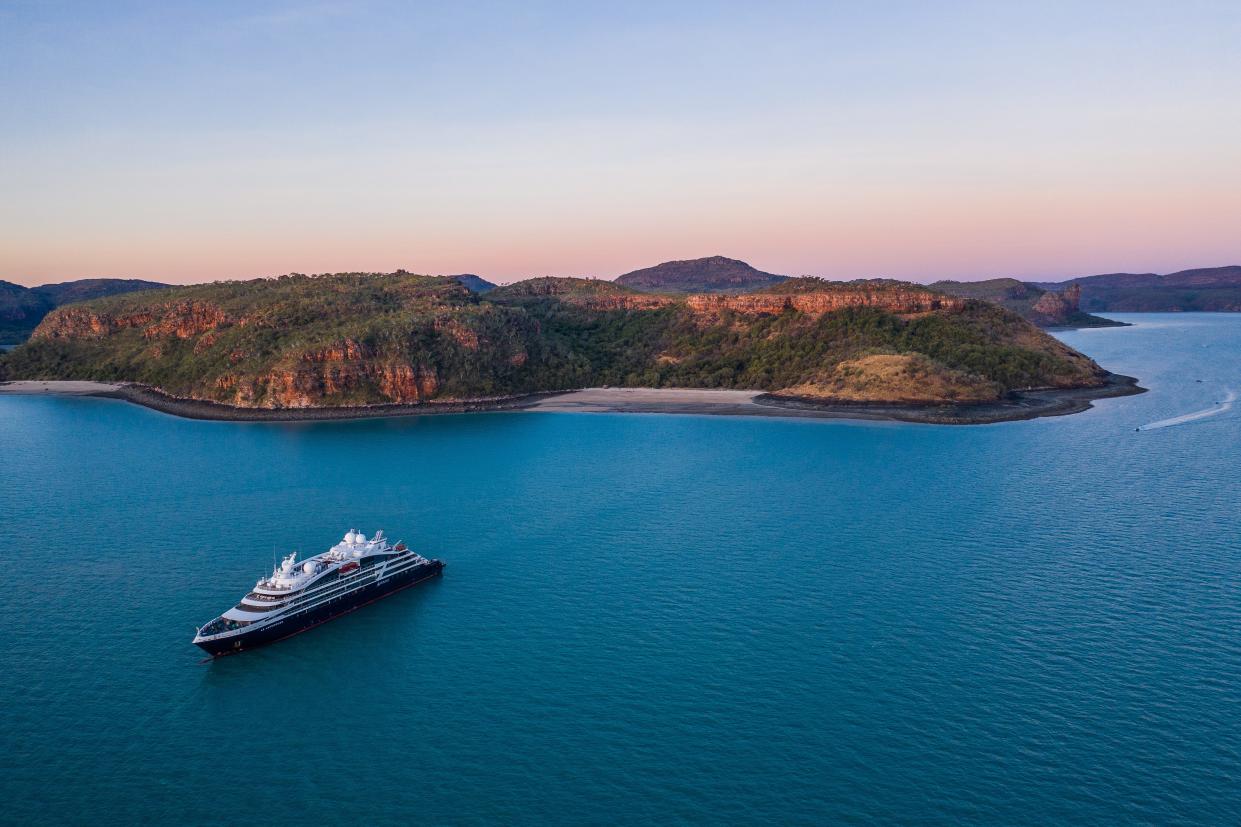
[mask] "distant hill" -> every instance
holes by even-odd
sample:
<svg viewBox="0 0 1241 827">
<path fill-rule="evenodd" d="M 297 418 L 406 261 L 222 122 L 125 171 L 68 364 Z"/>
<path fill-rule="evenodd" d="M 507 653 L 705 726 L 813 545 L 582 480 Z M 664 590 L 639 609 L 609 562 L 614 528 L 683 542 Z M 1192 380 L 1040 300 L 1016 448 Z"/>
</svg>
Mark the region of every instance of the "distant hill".
<svg viewBox="0 0 1241 827">
<path fill-rule="evenodd" d="M 16 344 L 26 340 L 48 312 L 62 305 L 130 292 L 166 287 L 162 283 L 131 279 L 85 279 L 29 288 L 0 280 L 0 344 Z"/>
<path fill-rule="evenodd" d="M 615 283 L 638 290 L 674 293 L 742 292 L 784 281 L 790 277 L 762 272 L 741 261 L 720 256 L 697 259 L 665 262 L 655 266 L 627 273 L 616 278 Z"/>
<path fill-rule="evenodd" d="M 998 278 L 982 281 L 972 282 L 942 281 L 932 284 L 931 288 L 960 297 L 995 302 L 1044 327 L 1070 326 L 1075 327 L 1096 327 L 1117 326 L 1121 323 L 1082 312 L 1079 307 L 1080 288 L 1071 285 L 1054 290 L 1010 278 Z"/>
<path fill-rule="evenodd" d="M 475 274 L 460 274 L 448 276 L 464 286 L 473 293 L 484 293 L 496 288 L 497 285 Z"/>
<path fill-rule="evenodd" d="M 1036 282 L 1033 286 L 1060 291 L 1075 284 L 1081 289 L 1080 309 L 1089 312 L 1152 312 L 1207 311 L 1241 312 L 1241 266 L 1191 269 L 1164 275 L 1154 274 L 1116 273 L 1079 277 L 1060 282 Z"/>
<path fill-rule="evenodd" d="M 15 344 L 26 339 L 44 316 L 52 309 L 52 305 L 47 298 L 23 286 L 0 280 L 0 344 Z"/>
<path fill-rule="evenodd" d="M 156 282 L 134 279 L 112 279 L 97 278 L 42 285 L 30 289 L 48 298 L 55 306 L 141 290 L 164 288 L 170 285 Z"/>
</svg>

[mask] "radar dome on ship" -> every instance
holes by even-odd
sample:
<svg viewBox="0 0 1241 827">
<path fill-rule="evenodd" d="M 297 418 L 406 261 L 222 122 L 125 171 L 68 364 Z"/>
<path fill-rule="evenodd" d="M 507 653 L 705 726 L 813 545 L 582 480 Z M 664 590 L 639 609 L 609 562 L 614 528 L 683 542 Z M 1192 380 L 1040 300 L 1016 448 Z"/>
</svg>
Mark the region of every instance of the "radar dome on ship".
<svg viewBox="0 0 1241 827">
<path fill-rule="evenodd" d="M 307 561 L 303 566 L 303 570 L 305 574 L 314 574 L 315 565 L 313 562 Z"/>
</svg>

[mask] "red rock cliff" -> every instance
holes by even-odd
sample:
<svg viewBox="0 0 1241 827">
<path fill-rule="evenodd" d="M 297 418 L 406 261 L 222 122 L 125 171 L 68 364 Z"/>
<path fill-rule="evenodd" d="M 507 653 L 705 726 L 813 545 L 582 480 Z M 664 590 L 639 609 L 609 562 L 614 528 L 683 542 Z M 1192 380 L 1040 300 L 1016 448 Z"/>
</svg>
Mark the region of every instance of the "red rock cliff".
<svg viewBox="0 0 1241 827">
<path fill-rule="evenodd" d="M 247 377 L 232 373 L 220 377 L 215 383 L 213 399 L 242 407 L 299 408 L 321 406 L 327 397 L 348 397 L 376 387 L 388 401 L 395 403 L 418 403 L 434 397 L 440 384 L 434 368 L 423 365 L 414 365 L 398 357 L 387 357 L 350 338 L 328 347 L 307 351 L 295 359 L 255 377 Z"/>
<path fill-rule="evenodd" d="M 49 314 L 32 334 L 32 339 L 81 338 L 100 338 L 127 328 L 142 327 L 144 336 L 149 339 L 172 337 L 187 339 L 215 329 L 228 321 L 226 314 L 209 302 L 184 300 L 142 309 L 123 314 L 99 313 L 86 308 L 70 306 L 58 309 Z"/>
<path fill-rule="evenodd" d="M 1080 285 L 1072 284 L 1064 291 L 1059 293 L 1050 291 L 1043 293 L 1032 307 L 1033 311 L 1042 317 L 1039 321 L 1045 324 L 1053 324 L 1064 323 L 1070 315 L 1079 311 L 1081 290 Z"/>
<path fill-rule="evenodd" d="M 787 293 L 768 292 L 734 295 L 703 294 L 689 296 L 686 300 L 688 306 L 698 314 L 717 315 L 724 310 L 753 315 L 778 314 L 788 309 L 796 310 L 811 315 L 819 315 L 847 308 L 862 307 L 875 308 L 897 314 L 914 314 L 946 309 L 956 309 L 965 305 L 962 299 L 915 288 L 877 287 L 843 287 L 818 291 Z"/>
</svg>

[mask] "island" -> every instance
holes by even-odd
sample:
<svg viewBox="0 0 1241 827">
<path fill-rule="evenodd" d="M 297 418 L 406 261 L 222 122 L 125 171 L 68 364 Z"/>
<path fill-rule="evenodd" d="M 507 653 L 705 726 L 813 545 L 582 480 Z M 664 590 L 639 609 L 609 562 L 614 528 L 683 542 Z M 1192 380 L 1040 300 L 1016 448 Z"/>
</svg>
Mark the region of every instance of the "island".
<svg viewBox="0 0 1241 827">
<path fill-rule="evenodd" d="M 47 313 L 28 342 L 0 357 L 0 381 L 78 380 L 110 383 L 108 393 L 185 416 L 228 419 L 297 419 L 550 407 L 573 409 L 563 394 L 593 387 L 616 395 L 621 389 L 732 391 L 726 412 L 758 415 L 888 418 L 927 422 L 990 422 L 1075 411 L 1089 406 L 1091 399 L 1140 392 L 1134 380 L 1113 374 L 1003 306 L 894 280 L 827 281 L 815 278 L 789 278 L 746 292 L 648 293 L 603 279 L 535 278 L 477 293 L 457 278 L 396 272 L 295 275 L 120 294 L 64 306 Z M 665 407 L 683 412 L 714 412 L 713 397 L 700 395 L 694 411 L 680 402 Z M 660 394 L 648 395 L 639 407 L 660 410 Z"/>
</svg>

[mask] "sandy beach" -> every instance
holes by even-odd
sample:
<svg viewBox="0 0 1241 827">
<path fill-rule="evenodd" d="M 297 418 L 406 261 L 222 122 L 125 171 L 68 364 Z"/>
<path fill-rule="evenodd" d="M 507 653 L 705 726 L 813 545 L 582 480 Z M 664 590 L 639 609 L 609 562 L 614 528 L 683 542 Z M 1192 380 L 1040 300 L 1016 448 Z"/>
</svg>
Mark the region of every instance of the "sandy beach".
<svg viewBox="0 0 1241 827">
<path fill-rule="evenodd" d="M 67 395 L 98 396 L 114 394 L 124 387 L 122 384 L 80 380 L 57 380 L 51 381 L 29 380 L 18 380 L 14 381 L 0 382 L 0 393 Z"/>
<path fill-rule="evenodd" d="M 754 403 L 755 397 L 761 395 L 761 391 L 737 390 L 622 388 L 589 388 L 545 397 L 530 404 L 529 410 L 556 412 L 581 412 L 672 413 L 738 415 L 763 415 L 768 410 Z"/>
<path fill-rule="evenodd" d="M 1087 410 L 1096 399 L 1144 393 L 1133 378 L 1112 374 L 1106 385 L 1096 388 L 1027 391 L 995 403 L 971 404 L 914 405 L 894 403 L 845 403 L 775 396 L 760 391 L 740 390 L 621 388 L 594 388 L 494 399 L 382 405 L 342 408 L 262 409 L 238 408 L 217 403 L 173 397 L 142 385 L 81 381 L 17 381 L 0 383 L 0 393 L 94 396 L 118 398 L 185 418 L 231 421 L 295 421 L 511 411 L 591 413 L 634 413 L 743 416 L 815 419 L 883 420 L 932 424 L 984 424 L 1070 414 Z"/>
</svg>

